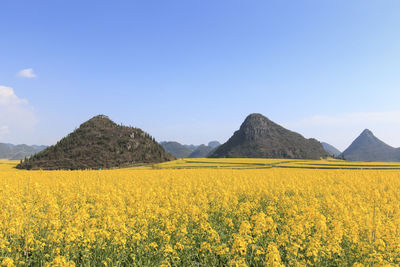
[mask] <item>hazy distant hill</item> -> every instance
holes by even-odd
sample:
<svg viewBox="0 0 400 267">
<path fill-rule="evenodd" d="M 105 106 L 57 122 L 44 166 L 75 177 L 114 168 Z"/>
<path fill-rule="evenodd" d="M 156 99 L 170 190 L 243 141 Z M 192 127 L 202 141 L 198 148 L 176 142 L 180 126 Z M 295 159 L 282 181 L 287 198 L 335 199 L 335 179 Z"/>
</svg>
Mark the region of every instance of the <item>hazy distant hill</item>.
<svg viewBox="0 0 400 267">
<path fill-rule="evenodd" d="M 320 142 L 314 139 L 307 139 L 297 133 L 288 130 L 277 124 L 260 114 L 250 114 L 245 120 L 238 131 L 236 131 L 230 139 L 225 143 L 218 147 L 211 157 L 225 157 L 276 158 L 289 158 L 312 159 L 317 159 L 328 156 L 327 152 L 323 148 Z"/>
<path fill-rule="evenodd" d="M 331 145 L 325 142 L 321 142 L 322 145 L 325 150 L 330 156 L 337 157 L 341 154 L 341 150 L 340 152 L 338 149 Z"/>
<path fill-rule="evenodd" d="M 202 158 L 207 157 L 210 153 L 210 152 L 214 150 L 214 148 L 203 144 L 199 146 L 189 155 L 189 158 Z"/>
<path fill-rule="evenodd" d="M 347 160 L 352 161 L 364 161 L 371 162 L 375 161 L 386 162 L 396 162 L 400 161 L 400 148 L 395 148 L 388 145 L 374 136 L 374 135 L 369 129 L 365 129 L 352 143 L 340 156 Z"/>
<path fill-rule="evenodd" d="M 20 160 L 30 156 L 43 150 L 48 146 L 41 146 L 33 145 L 31 146 L 23 144 L 16 145 L 4 143 L 0 143 L 0 158 L 8 159 L 13 160 Z"/>
<path fill-rule="evenodd" d="M 163 148 L 165 149 L 165 151 L 178 158 L 186 158 L 194 151 L 196 147 L 192 148 L 189 146 L 183 145 L 177 142 L 173 141 L 169 141 L 167 142 L 162 142 L 160 143 Z"/>
<path fill-rule="evenodd" d="M 209 147 L 214 148 L 215 148 L 221 145 L 221 143 L 217 141 L 210 141 L 208 144 Z"/>
<path fill-rule="evenodd" d="M 217 141 L 212 141 L 207 144 L 209 145 L 205 145 L 203 144 L 198 146 L 194 145 L 183 145 L 177 142 L 171 141 L 167 142 L 162 142 L 160 143 L 167 152 L 174 156 L 178 158 L 199 158 L 206 157 L 218 147 L 221 144 Z"/>
<path fill-rule="evenodd" d="M 184 144 L 182 145 L 192 151 L 194 151 L 198 146 L 199 145 L 195 145 L 191 144 L 191 145 Z"/>
<path fill-rule="evenodd" d="M 62 139 L 55 145 L 49 147 L 19 164 L 16 168 L 29 169 L 92 169 L 130 166 L 136 163 L 156 163 L 176 159 L 166 152 L 151 136 L 140 129 L 136 128 L 118 125 L 112 121 L 106 116 L 102 115 L 98 115 L 80 125 L 80 127 L 70 134 Z"/>
</svg>

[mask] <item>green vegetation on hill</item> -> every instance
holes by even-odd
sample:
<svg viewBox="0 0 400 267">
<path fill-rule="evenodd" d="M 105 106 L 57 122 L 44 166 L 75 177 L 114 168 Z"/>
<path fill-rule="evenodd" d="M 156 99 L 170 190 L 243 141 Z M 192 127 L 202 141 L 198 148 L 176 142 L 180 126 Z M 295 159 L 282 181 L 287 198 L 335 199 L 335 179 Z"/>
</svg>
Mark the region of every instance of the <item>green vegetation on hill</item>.
<svg viewBox="0 0 400 267">
<path fill-rule="evenodd" d="M 60 169 L 97 169 L 102 168 L 125 167 L 140 163 L 157 163 L 176 159 L 169 154 L 148 134 L 138 128 L 123 126 L 116 124 L 107 117 L 103 115 L 98 115 L 80 125 L 78 129 L 59 141 L 56 145 L 51 146 L 37 154 L 21 162 L 17 167 L 23 169 L 45 169 L 49 170 Z"/>
<path fill-rule="evenodd" d="M 320 143 L 314 139 L 307 139 L 295 132 L 288 130 L 277 124 L 260 114 L 250 114 L 245 120 L 241 126 L 227 142 L 220 146 L 212 153 L 210 157 L 217 158 L 282 158 L 305 159 L 318 159 L 329 156 Z"/>
</svg>

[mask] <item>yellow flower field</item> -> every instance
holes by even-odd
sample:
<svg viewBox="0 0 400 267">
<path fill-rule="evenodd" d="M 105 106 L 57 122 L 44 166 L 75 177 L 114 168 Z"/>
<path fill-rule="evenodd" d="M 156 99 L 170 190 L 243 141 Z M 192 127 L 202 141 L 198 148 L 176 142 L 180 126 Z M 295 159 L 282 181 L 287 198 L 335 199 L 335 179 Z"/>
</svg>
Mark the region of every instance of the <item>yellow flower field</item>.
<svg viewBox="0 0 400 267">
<path fill-rule="evenodd" d="M 0 161 L 0 266 L 124 266 L 128 265 L 139 266 L 227 266 L 303 266 L 307 265 L 328 266 L 368 266 L 389 264 L 400 265 L 400 170 L 299 169 L 293 168 L 240 169 L 216 168 L 168 169 L 173 163 L 166 169 L 162 169 L 164 165 L 154 166 L 161 169 L 141 168 L 95 171 L 22 171 L 11 168 L 15 163 Z M 225 159 L 217 163 L 223 166 L 229 160 Z"/>
</svg>

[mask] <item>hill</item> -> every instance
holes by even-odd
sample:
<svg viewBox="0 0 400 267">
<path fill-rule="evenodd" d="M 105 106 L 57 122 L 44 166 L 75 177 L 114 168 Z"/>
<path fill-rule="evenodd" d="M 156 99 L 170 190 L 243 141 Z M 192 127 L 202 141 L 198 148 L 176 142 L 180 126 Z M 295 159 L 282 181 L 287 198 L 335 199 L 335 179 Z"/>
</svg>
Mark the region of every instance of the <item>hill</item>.
<svg viewBox="0 0 400 267">
<path fill-rule="evenodd" d="M 165 151 L 178 158 L 186 158 L 197 148 L 193 146 L 193 147 L 185 145 L 183 145 L 177 142 L 173 141 L 164 141 L 166 142 L 161 142 L 160 144 L 165 150 Z"/>
<path fill-rule="evenodd" d="M 151 136 L 140 129 L 136 128 L 118 125 L 112 121 L 106 116 L 99 115 L 92 118 L 79 126 L 79 128 L 62 139 L 55 145 L 49 147 L 35 155 L 21 162 L 17 167 L 21 169 L 45 169 L 49 170 L 60 169 L 93 169 L 119 167 L 125 167 L 140 163 L 156 163 L 175 159 L 174 157 L 167 153 Z"/>
<path fill-rule="evenodd" d="M 170 141 L 166 142 L 162 142 L 160 143 L 163 148 L 169 153 L 174 156 L 178 158 L 205 158 L 211 153 L 220 145 L 222 145 L 217 141 L 212 141 L 207 144 L 209 145 L 183 145 L 177 142 L 173 141 Z"/>
<path fill-rule="evenodd" d="M 189 155 L 189 158 L 202 158 L 207 157 L 210 153 L 210 152 L 214 150 L 214 148 L 210 146 L 207 146 L 203 144 L 199 146 Z"/>
<path fill-rule="evenodd" d="M 210 141 L 208 144 L 208 146 L 214 149 L 215 148 L 216 148 L 221 145 L 221 143 L 217 141 Z"/>
<path fill-rule="evenodd" d="M 341 157 L 347 160 L 352 161 L 380 162 L 396 162 L 400 161 L 400 148 L 395 148 L 385 143 L 379 139 L 369 130 L 365 129 L 352 143 L 340 156 Z"/>
<path fill-rule="evenodd" d="M 321 142 L 322 145 L 325 150 L 330 156 L 337 157 L 341 154 L 341 153 L 342 152 L 333 146 L 325 142 Z"/>
<path fill-rule="evenodd" d="M 2 158 L 12 160 L 20 160 L 30 156 L 43 150 L 47 147 L 45 146 L 39 146 L 35 145 L 31 146 L 23 144 L 16 145 L 4 143 L 0 143 L 0 158 Z"/>
<path fill-rule="evenodd" d="M 219 158 L 220 157 L 232 157 L 236 158 L 240 157 L 249 158 L 288 158 L 311 159 L 317 159 L 328 156 L 321 143 L 314 139 L 306 139 L 301 135 L 286 129 L 270 120 L 261 114 L 254 113 L 248 116 L 240 127 L 227 142 L 217 148 L 215 152 L 209 157 Z"/>
</svg>

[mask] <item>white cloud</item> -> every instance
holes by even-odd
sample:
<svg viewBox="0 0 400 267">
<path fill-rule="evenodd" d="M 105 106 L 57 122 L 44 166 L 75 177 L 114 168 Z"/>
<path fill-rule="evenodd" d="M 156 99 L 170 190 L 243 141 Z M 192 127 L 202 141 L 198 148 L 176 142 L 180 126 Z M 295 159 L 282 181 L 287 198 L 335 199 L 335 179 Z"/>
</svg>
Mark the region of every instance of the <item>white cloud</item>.
<svg viewBox="0 0 400 267">
<path fill-rule="evenodd" d="M 18 77 L 25 78 L 36 78 L 37 76 L 34 72 L 32 68 L 27 68 L 29 69 L 24 69 L 19 71 L 17 74 Z"/>
<path fill-rule="evenodd" d="M 27 100 L 25 99 L 21 99 L 15 95 L 13 88 L 4 86 L 0 86 L 0 105 L 5 105 L 3 106 L 12 105 L 27 104 Z"/>
<path fill-rule="evenodd" d="M 306 118 L 296 122 L 291 122 L 284 124 L 289 128 L 297 131 L 303 134 L 307 137 L 313 137 L 318 139 L 318 140 L 327 142 L 343 150 L 348 147 L 351 143 L 364 129 L 368 128 L 380 139 L 390 145 L 396 147 L 400 147 L 400 110 L 396 111 L 380 112 L 364 112 L 348 113 L 330 116 L 326 115 L 317 115 Z"/>
<path fill-rule="evenodd" d="M 37 121 L 33 108 L 31 107 L 26 99 L 22 99 L 17 96 L 14 91 L 12 87 L 0 86 L 0 137 L 2 142 L 6 140 L 9 142 L 24 142 L 27 136 L 31 134 L 33 131 Z"/>
</svg>

